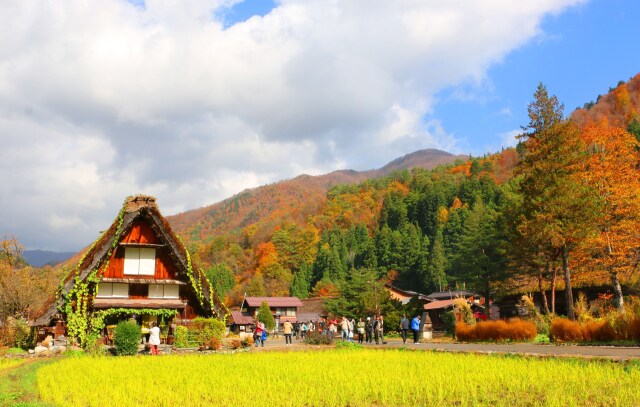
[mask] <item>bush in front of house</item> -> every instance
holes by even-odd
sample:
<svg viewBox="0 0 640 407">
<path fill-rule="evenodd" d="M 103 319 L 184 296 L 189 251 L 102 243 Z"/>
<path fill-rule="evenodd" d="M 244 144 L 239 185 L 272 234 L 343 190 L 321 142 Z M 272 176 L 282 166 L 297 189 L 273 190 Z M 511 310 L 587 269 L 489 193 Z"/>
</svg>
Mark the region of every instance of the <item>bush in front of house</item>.
<svg viewBox="0 0 640 407">
<path fill-rule="evenodd" d="M 226 327 L 223 321 L 213 318 L 195 318 L 190 324 L 189 328 L 194 338 L 198 340 L 200 344 L 211 347 L 210 345 L 214 339 L 220 343 Z"/>
<path fill-rule="evenodd" d="M 518 319 L 513 319 L 508 322 L 503 320 L 493 321 L 483 321 L 471 326 L 464 323 L 458 323 L 456 326 L 456 336 L 459 340 L 472 342 L 477 341 L 527 341 L 535 339 L 537 335 L 536 325 L 530 321 L 526 321 Z"/>
<path fill-rule="evenodd" d="M 177 325 L 174 331 L 174 341 L 173 345 L 177 348 L 185 348 L 189 347 L 189 337 L 188 339 L 189 332 L 188 328 L 181 325 Z"/>
<path fill-rule="evenodd" d="M 114 333 L 114 346 L 116 355 L 136 355 L 141 338 L 141 330 L 139 325 L 132 321 L 121 321 L 116 327 Z"/>
</svg>

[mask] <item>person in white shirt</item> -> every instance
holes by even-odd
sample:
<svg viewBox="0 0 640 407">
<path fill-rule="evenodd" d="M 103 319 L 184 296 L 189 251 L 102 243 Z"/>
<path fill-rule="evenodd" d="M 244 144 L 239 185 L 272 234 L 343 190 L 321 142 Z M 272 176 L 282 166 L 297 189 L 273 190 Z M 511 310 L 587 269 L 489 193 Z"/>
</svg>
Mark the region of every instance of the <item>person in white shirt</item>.
<svg viewBox="0 0 640 407">
<path fill-rule="evenodd" d="M 149 333 L 149 344 L 151 347 L 151 354 L 154 355 L 158 355 L 158 345 L 160 345 L 160 329 L 156 324 L 155 322 L 151 322 L 150 325 L 151 327 Z"/>
</svg>

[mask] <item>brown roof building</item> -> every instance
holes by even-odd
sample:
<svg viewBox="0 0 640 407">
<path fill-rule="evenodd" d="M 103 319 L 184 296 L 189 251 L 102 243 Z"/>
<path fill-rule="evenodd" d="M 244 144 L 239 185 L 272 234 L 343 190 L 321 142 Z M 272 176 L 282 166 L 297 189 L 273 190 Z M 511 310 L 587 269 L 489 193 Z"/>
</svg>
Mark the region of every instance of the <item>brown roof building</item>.
<svg viewBox="0 0 640 407">
<path fill-rule="evenodd" d="M 39 326 L 49 325 L 53 319 L 75 320 L 87 321 L 89 325 L 107 315 L 114 317 L 118 309 L 129 310 L 122 311 L 120 317 L 126 318 L 127 314 L 146 315 L 159 315 L 159 310 L 166 310 L 167 315 L 173 311 L 178 318 L 189 320 L 197 316 L 212 316 L 223 318 L 228 312 L 200 269 L 193 263 L 187 250 L 160 212 L 154 197 L 139 195 L 127 198 L 120 213 L 108 230 L 90 247 L 76 267 L 65 279 L 56 297 L 52 298 L 32 325 Z"/>
</svg>

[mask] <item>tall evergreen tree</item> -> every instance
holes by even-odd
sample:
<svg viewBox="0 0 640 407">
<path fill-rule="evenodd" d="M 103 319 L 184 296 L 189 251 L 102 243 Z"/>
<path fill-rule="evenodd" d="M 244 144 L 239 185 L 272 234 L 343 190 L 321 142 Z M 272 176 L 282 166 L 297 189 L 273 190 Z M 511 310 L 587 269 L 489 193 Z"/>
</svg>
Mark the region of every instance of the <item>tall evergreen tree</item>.
<svg viewBox="0 0 640 407">
<path fill-rule="evenodd" d="M 521 177 L 520 190 L 523 196 L 523 204 L 519 228 L 524 238 L 534 245 L 544 242 L 552 249 L 559 250 L 563 269 L 568 318 L 575 319 L 569 258 L 579 239 L 589 233 L 592 227 L 596 203 L 592 191 L 575 177 L 576 167 L 583 157 L 579 133 L 575 125 L 563 118 L 563 107 L 554 96 L 549 96 L 544 85 L 540 84 L 534 94 L 534 99 L 528 107 L 530 123 L 522 129 L 526 131 L 520 138 L 524 145 L 524 153 L 515 172 Z"/>
<path fill-rule="evenodd" d="M 442 291 L 447 284 L 447 279 L 445 271 L 446 270 L 447 262 L 443 240 L 442 230 L 436 234 L 436 238 L 432 246 L 428 260 L 428 264 L 427 268 L 428 272 L 428 284 L 424 285 L 435 290 Z"/>
<path fill-rule="evenodd" d="M 312 272 L 312 267 L 305 262 L 300 268 L 301 269 L 294 274 L 290 289 L 291 295 L 300 298 L 307 298 L 309 294 L 311 288 Z"/>
<path fill-rule="evenodd" d="M 459 245 L 455 263 L 457 273 L 461 280 L 476 290 L 482 292 L 487 305 L 493 294 L 492 284 L 502 280 L 506 277 L 506 267 L 501 219 L 499 213 L 484 204 L 481 198 L 478 198 L 473 206 L 466 223 L 464 233 Z M 489 311 L 487 306 L 487 316 Z"/>
</svg>

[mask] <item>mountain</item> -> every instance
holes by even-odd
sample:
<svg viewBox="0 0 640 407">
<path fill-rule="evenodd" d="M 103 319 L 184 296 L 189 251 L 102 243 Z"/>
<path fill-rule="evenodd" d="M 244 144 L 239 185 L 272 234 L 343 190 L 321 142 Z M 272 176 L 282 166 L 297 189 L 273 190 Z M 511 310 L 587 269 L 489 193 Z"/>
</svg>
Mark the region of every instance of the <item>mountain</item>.
<svg viewBox="0 0 640 407">
<path fill-rule="evenodd" d="M 394 160 L 380 168 L 366 171 L 341 170 L 318 176 L 303 175 L 272 184 L 245 190 L 216 204 L 167 217 L 173 229 L 190 242 L 206 241 L 217 236 L 241 233 L 242 229 L 253 225 L 252 235 L 256 241 L 271 233 L 275 227 L 285 221 L 303 225 L 309 216 L 316 214 L 325 200 L 327 191 L 332 187 L 341 184 L 357 184 L 367 179 L 383 177 L 394 171 L 407 170 L 416 167 L 431 169 L 443 164 L 449 164 L 459 160 L 466 160 L 470 157 L 463 155 L 456 155 L 436 149 L 426 149 L 417 151 Z"/>
<path fill-rule="evenodd" d="M 633 121 L 640 126 L 640 74 L 637 74 L 627 82 L 620 81 L 615 88 L 610 88 L 608 93 L 604 95 L 599 95 L 596 102 L 590 102 L 585 104 L 583 108 L 576 109 L 571 115 L 571 120 L 580 126 L 584 126 L 590 123 L 602 120 L 608 121 L 611 125 L 627 129 Z"/>
<path fill-rule="evenodd" d="M 42 267 L 46 265 L 50 265 L 52 266 L 65 261 L 72 257 L 77 253 L 73 252 L 57 252 L 41 250 L 23 250 L 22 255 L 28 264 L 33 267 Z"/>
</svg>

